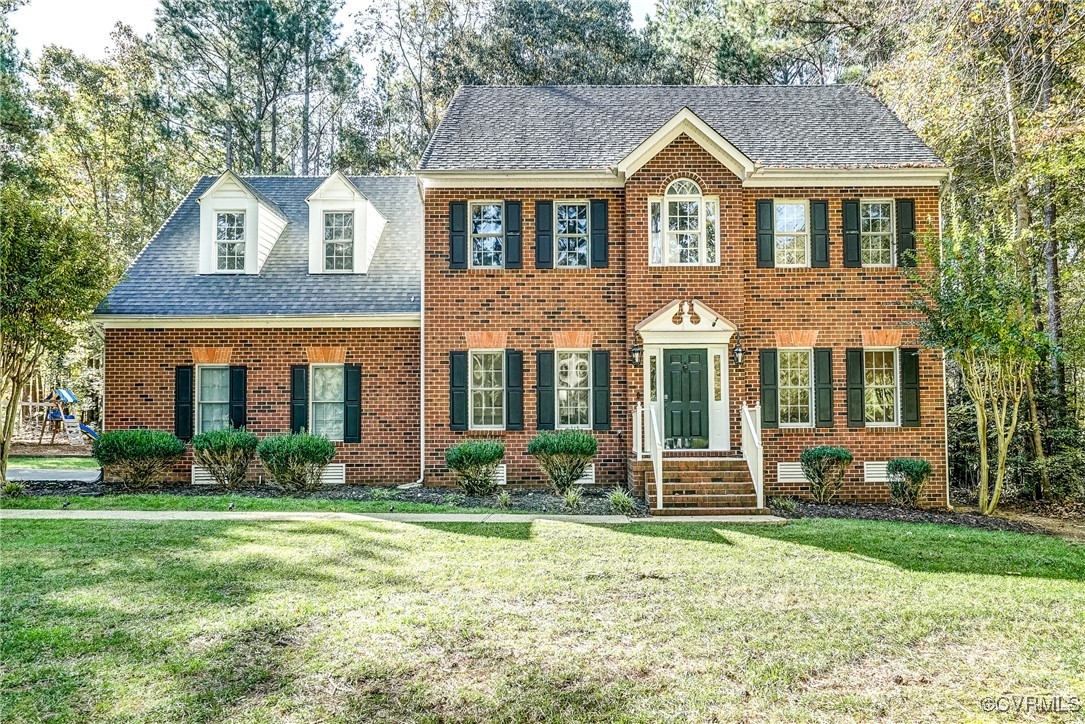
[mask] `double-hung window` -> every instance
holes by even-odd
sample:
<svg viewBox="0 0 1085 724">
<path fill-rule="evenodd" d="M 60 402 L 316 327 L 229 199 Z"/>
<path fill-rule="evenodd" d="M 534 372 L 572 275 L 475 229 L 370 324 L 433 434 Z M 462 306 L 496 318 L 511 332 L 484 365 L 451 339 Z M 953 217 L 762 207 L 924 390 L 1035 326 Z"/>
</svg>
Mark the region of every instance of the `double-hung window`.
<svg viewBox="0 0 1085 724">
<path fill-rule="evenodd" d="M 813 375 L 812 349 L 779 349 L 778 357 L 779 423 L 781 427 L 798 427 L 812 425 Z"/>
<path fill-rule="evenodd" d="M 668 186 L 663 197 L 649 199 L 649 229 L 650 263 L 656 266 L 718 265 L 718 225 L 719 203 L 718 197 L 703 195 L 701 187 L 691 179 L 677 179 Z"/>
<path fill-rule="evenodd" d="M 230 370 L 229 366 L 215 366 L 201 365 L 197 367 L 196 430 L 197 434 L 230 427 L 229 401 L 230 383 L 229 385 Z"/>
<path fill-rule="evenodd" d="M 502 268 L 504 264 L 504 241 L 505 223 L 504 204 L 498 200 L 491 202 L 471 202 L 470 207 L 469 229 L 470 233 L 470 262 L 472 267 L 481 268 Z"/>
<path fill-rule="evenodd" d="M 505 350 L 472 350 L 469 354 L 469 417 L 471 429 L 503 429 L 505 424 Z"/>
<path fill-rule="evenodd" d="M 311 368 L 310 380 L 311 420 L 312 434 L 334 441 L 343 441 L 344 435 L 345 411 L 344 407 L 345 395 L 345 372 L 343 364 L 313 364 Z"/>
<path fill-rule="evenodd" d="M 246 246 L 245 213 L 241 211 L 216 213 L 216 228 L 215 232 L 216 244 L 216 270 L 222 272 L 245 271 Z"/>
<path fill-rule="evenodd" d="M 569 202 L 559 202 L 555 203 L 556 225 L 555 243 L 556 249 L 556 266 L 567 268 L 587 268 L 589 264 L 589 202 L 571 201 Z"/>
<path fill-rule="evenodd" d="M 557 428 L 586 428 L 591 426 L 591 397 L 590 350 L 557 350 L 556 355 L 556 394 Z"/>
<path fill-rule="evenodd" d="M 354 214 L 350 211 L 338 211 L 323 213 L 323 254 L 325 271 L 353 271 L 354 253 Z"/>
<path fill-rule="evenodd" d="M 868 426 L 895 426 L 899 424 L 898 407 L 898 349 L 865 349 L 864 354 L 864 397 L 865 421 Z"/>
<path fill-rule="evenodd" d="M 810 236 L 809 203 L 804 200 L 776 200 L 773 205 L 774 213 L 775 264 L 778 267 L 802 267 L 809 266 L 810 252 Z"/>
<path fill-rule="evenodd" d="M 862 266 L 891 266 L 895 265 L 894 222 L 894 203 L 890 200 L 862 200 L 860 204 L 860 253 Z"/>
</svg>

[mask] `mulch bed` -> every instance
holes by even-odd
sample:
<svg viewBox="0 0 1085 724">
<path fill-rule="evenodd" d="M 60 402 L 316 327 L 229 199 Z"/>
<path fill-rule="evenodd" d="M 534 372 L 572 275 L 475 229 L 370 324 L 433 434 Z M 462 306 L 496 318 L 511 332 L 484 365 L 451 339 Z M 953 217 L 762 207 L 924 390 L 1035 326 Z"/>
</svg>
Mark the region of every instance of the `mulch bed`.
<svg viewBox="0 0 1085 724">
<path fill-rule="evenodd" d="M 45 443 L 40 445 L 35 442 L 13 441 L 10 455 L 15 456 L 48 457 L 90 457 L 91 449 L 89 444 L 75 445 L 62 443 L 54 444 Z"/>
<path fill-rule="evenodd" d="M 834 503 L 822 504 L 806 501 L 797 501 L 798 509 L 794 512 L 773 508 L 773 512 L 779 516 L 793 519 L 804 518 L 828 518 L 935 524 L 966 526 L 985 530 L 1049 534 L 1043 529 L 1030 524 L 998 517 L 980 515 L 975 512 L 957 512 L 935 509 L 917 509 L 889 504 Z"/>
<path fill-rule="evenodd" d="M 329 486 L 313 491 L 286 492 L 270 486 L 254 486 L 232 491 L 213 485 L 200 485 L 165 486 L 147 490 L 137 490 L 118 483 L 63 481 L 26 481 L 27 496 L 94 496 L 149 493 L 185 496 L 215 496 L 232 494 L 262 498 L 282 498 L 388 502 L 390 512 L 394 512 L 396 502 L 425 503 L 470 508 L 499 508 L 496 496 L 467 496 L 455 489 L 418 487 L 403 489 L 392 487 L 374 487 L 350 485 Z M 567 508 L 562 498 L 546 490 L 509 490 L 511 501 L 508 509 L 546 514 L 610 515 L 615 513 L 607 498 L 610 489 L 584 488 L 580 506 L 575 509 Z M 635 501 L 637 508 L 631 517 L 647 517 L 647 505 L 642 501 Z"/>
</svg>

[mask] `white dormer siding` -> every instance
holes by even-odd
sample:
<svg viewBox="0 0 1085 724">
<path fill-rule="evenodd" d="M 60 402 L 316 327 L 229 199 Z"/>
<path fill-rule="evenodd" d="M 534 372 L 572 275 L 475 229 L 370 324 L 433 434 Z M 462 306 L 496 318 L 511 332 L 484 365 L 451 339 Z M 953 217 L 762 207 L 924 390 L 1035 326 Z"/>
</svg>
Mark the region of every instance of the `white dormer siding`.
<svg viewBox="0 0 1085 724">
<path fill-rule="evenodd" d="M 386 221 L 364 194 L 340 172 L 336 172 L 323 182 L 307 199 L 309 207 L 309 274 L 367 273 Z M 331 243 L 346 245 L 348 236 L 351 253 L 345 262 L 340 255 L 334 264 L 329 262 L 326 244 Z M 343 226 L 344 214 L 349 221 L 348 233 L 344 234 Z"/>
<path fill-rule="evenodd" d="M 199 199 L 201 212 L 199 274 L 258 274 L 287 222 L 280 212 L 264 201 L 241 179 L 232 172 L 227 171 L 215 181 Z M 220 244 L 243 244 L 243 263 L 238 263 L 232 256 L 220 253 Z M 220 227 L 228 231 L 220 235 Z"/>
</svg>

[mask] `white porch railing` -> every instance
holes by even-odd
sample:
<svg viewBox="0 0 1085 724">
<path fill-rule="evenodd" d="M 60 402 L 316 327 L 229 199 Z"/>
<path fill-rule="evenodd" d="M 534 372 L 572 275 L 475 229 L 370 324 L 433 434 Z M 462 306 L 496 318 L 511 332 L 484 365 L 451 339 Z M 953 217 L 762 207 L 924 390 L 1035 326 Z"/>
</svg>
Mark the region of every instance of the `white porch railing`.
<svg viewBox="0 0 1085 724">
<path fill-rule="evenodd" d="M 742 449 L 743 455 L 747 462 L 755 488 L 758 509 L 764 509 L 763 472 L 763 448 L 761 440 L 760 417 L 760 401 L 752 409 L 744 402 L 741 409 Z"/>
<path fill-rule="evenodd" d="M 656 491 L 656 509 L 663 509 L 663 453 L 664 447 L 661 428 L 655 406 L 649 406 L 646 411 L 643 403 L 638 402 L 633 417 L 633 447 L 637 460 L 651 459 Z"/>
<path fill-rule="evenodd" d="M 656 490 L 656 509 L 661 510 L 663 506 L 663 438 L 655 406 L 650 406 L 649 412 L 652 434 L 651 456 Z"/>
</svg>

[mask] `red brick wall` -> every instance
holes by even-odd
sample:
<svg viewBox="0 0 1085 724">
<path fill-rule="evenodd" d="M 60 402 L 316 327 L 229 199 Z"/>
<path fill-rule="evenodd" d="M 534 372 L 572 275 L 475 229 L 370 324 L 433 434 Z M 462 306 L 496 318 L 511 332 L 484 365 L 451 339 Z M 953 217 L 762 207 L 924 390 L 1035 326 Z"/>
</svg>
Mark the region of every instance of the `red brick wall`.
<svg viewBox="0 0 1085 724">
<path fill-rule="evenodd" d="M 174 422 L 174 366 L 193 364 L 192 347 L 231 347 L 230 364 L 247 366 L 247 427 L 261 437 L 289 432 L 290 365 L 309 363 L 306 347 L 346 346 L 346 362 L 360 364 L 362 377 L 362 443 L 337 443 L 336 462 L 346 463 L 347 482 L 390 486 L 412 481 L 419 477 L 419 332 L 417 328 L 339 328 L 331 329 L 107 329 L 105 333 L 105 430 L 143 427 L 172 430 Z M 189 481 L 188 454 L 173 476 L 178 483 Z M 254 465 L 252 477 L 260 473 Z"/>
</svg>

